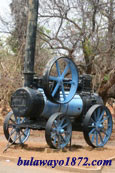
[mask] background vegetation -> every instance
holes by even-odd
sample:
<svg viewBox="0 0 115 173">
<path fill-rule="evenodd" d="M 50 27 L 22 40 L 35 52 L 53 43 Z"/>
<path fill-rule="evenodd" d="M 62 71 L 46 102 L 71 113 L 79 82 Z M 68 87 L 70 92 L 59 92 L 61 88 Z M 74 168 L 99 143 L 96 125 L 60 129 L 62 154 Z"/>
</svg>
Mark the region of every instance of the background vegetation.
<svg viewBox="0 0 115 173">
<path fill-rule="evenodd" d="M 38 76 L 42 75 L 42 72 L 49 58 L 56 56 L 66 55 L 73 59 L 79 69 L 79 73 L 87 73 L 93 76 L 93 87 L 103 98 L 105 103 L 111 100 L 113 104 L 115 97 L 115 0 L 49 0 L 41 0 L 39 8 L 38 27 L 37 35 L 36 54 L 35 69 L 37 77 Z M 7 39 L 1 38 L 0 41 L 0 112 L 3 116 L 9 109 L 8 103 L 10 98 L 11 93 L 17 88 L 21 86 L 23 81 L 22 79 L 24 59 L 25 46 L 26 34 L 27 20 L 28 10 L 28 0 L 12 0 L 10 6 L 12 19 L 12 23 L 9 24 L 7 21 L 0 16 L 1 22 L 7 30 L 8 35 Z M 4 30 L 0 30 L 0 32 L 4 33 Z"/>
</svg>

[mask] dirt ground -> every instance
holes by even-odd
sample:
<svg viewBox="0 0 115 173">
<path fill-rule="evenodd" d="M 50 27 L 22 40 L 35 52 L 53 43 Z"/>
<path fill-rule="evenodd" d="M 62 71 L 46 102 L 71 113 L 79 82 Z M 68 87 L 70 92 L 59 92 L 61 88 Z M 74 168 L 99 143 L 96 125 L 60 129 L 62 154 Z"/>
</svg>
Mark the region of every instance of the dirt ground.
<svg viewBox="0 0 115 173">
<path fill-rule="evenodd" d="M 41 159 L 55 160 L 53 159 L 60 160 L 65 160 L 66 162 L 67 157 L 71 157 L 69 158 L 72 159 L 72 157 L 88 157 L 90 163 L 93 160 L 97 159 L 98 160 L 103 159 L 101 160 L 107 159 L 113 157 L 115 157 L 115 129 L 113 129 L 113 132 L 111 138 L 105 146 L 104 148 L 97 149 L 93 149 L 93 148 L 87 145 L 84 139 L 83 134 L 82 132 L 73 132 L 72 137 L 72 145 L 71 149 L 69 148 L 64 149 L 63 151 L 55 150 L 49 148 L 45 140 L 45 138 L 44 131 L 31 131 L 31 134 L 27 142 L 22 146 L 18 145 L 12 146 L 4 153 L 3 152 L 7 144 L 7 142 L 5 138 L 3 133 L 2 126 L 0 126 L 0 155 L 3 156 L 10 158 L 15 157 L 16 159 L 15 161 L 17 162 L 19 157 L 21 157 L 24 161 L 24 159 L 28 159 L 29 160 L 32 156 L 33 158 L 38 160 Z M 81 164 L 79 167 L 82 166 Z"/>
</svg>

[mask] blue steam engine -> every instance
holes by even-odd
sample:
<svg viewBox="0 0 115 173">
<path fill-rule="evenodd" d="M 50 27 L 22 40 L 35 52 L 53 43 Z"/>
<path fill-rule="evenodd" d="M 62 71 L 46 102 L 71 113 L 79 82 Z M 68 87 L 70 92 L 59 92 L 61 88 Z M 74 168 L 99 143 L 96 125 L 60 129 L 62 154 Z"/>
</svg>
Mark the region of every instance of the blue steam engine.
<svg viewBox="0 0 115 173">
<path fill-rule="evenodd" d="M 78 71 L 76 66 L 72 60 L 67 57 L 63 57 L 59 58 L 55 58 L 50 60 L 47 65 L 41 78 L 34 77 L 31 86 L 25 86 L 16 90 L 12 95 L 10 104 L 12 111 L 8 113 L 5 119 L 4 124 L 4 132 L 5 136 L 9 143 L 14 144 L 18 143 L 23 144 L 28 138 L 30 134 L 30 129 L 37 130 L 45 130 L 45 136 L 47 143 L 50 147 L 57 148 L 63 148 L 67 146 L 71 139 L 72 135 L 72 131 L 83 131 L 84 137 L 86 141 L 90 146 L 95 147 L 102 147 L 106 144 L 110 137 L 112 132 L 112 117 L 110 112 L 108 108 L 104 106 L 102 98 L 96 93 L 92 89 L 92 78 L 88 75 L 78 75 Z"/>
</svg>

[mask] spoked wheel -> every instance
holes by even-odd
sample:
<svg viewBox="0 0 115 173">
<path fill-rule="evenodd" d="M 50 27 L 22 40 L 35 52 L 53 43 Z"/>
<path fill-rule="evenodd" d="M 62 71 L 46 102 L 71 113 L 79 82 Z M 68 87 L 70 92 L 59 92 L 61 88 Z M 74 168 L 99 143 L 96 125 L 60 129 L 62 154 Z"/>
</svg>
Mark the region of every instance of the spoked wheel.
<svg viewBox="0 0 115 173">
<path fill-rule="evenodd" d="M 66 103 L 70 101 L 74 96 L 76 92 L 78 85 L 78 73 L 77 68 L 73 61 L 66 57 L 60 57 L 62 58 L 57 58 L 51 59 L 48 63 L 44 72 L 44 91 L 46 95 L 49 100 L 58 103 Z"/>
<path fill-rule="evenodd" d="M 110 137 L 112 132 L 112 117 L 110 112 L 108 108 L 102 105 L 95 105 L 91 107 L 88 111 L 85 117 L 84 122 L 84 137 L 86 141 L 90 146 L 97 147 L 102 147 L 106 144 Z"/>
<path fill-rule="evenodd" d="M 52 115 L 49 119 L 46 125 L 45 136 L 47 143 L 50 147 L 58 149 L 64 148 L 69 142 L 71 138 L 72 132 L 72 127 L 71 122 L 67 116 L 65 116 L 61 113 L 56 113 Z"/>
<path fill-rule="evenodd" d="M 4 133 L 5 136 L 8 141 L 9 142 L 15 144 L 23 144 L 28 138 L 30 134 L 30 129 L 26 128 L 27 129 L 22 129 L 18 128 L 18 126 L 17 125 L 25 122 L 26 120 L 25 118 L 21 117 L 17 117 L 12 113 L 14 112 L 9 112 L 5 119 L 3 127 Z"/>
</svg>

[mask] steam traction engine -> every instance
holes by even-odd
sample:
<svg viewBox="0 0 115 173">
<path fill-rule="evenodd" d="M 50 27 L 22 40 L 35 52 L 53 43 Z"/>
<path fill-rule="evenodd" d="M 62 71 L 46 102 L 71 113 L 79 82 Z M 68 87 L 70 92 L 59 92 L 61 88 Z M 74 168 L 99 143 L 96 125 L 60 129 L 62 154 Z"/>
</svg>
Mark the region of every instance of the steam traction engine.
<svg viewBox="0 0 115 173">
<path fill-rule="evenodd" d="M 25 86 L 16 90 L 11 97 L 11 103 L 10 103 L 12 110 L 6 117 L 4 123 L 4 132 L 5 136 L 9 143 L 14 144 L 18 143 L 23 144 L 28 138 L 30 134 L 30 129 L 37 130 L 41 130 L 45 129 L 45 136 L 47 143 L 50 147 L 57 148 L 63 148 L 68 145 L 71 139 L 72 135 L 72 131 L 83 131 L 84 137 L 86 141 L 90 146 L 95 147 L 102 147 L 106 144 L 110 137 L 112 132 L 112 117 L 110 112 L 107 107 L 105 107 L 101 98 L 98 94 L 93 92 L 91 86 L 91 77 L 88 75 L 83 75 L 79 76 L 77 68 L 73 61 L 66 57 L 62 57 L 60 58 L 55 58 L 50 60 L 47 65 L 42 78 L 34 77 L 32 83 L 29 87 Z"/>
</svg>

